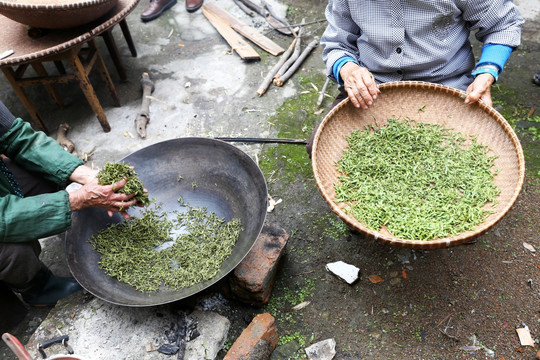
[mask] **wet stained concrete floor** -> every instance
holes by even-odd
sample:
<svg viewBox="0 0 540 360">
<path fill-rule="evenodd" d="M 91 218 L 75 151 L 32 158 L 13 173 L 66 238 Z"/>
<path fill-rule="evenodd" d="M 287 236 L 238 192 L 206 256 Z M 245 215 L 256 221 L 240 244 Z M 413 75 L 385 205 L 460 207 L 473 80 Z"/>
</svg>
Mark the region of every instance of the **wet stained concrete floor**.
<svg viewBox="0 0 540 360">
<path fill-rule="evenodd" d="M 304 358 L 302 347 L 332 336 L 336 341 L 337 359 L 532 359 L 540 345 L 540 262 L 537 255 L 524 247 L 524 242 L 540 249 L 540 202 L 538 142 L 521 130 L 517 130 L 527 157 L 527 172 L 524 187 L 514 207 L 494 228 L 471 244 L 443 250 L 423 251 L 396 248 L 370 240 L 349 231 L 331 211 L 320 195 L 309 169 L 309 158 L 290 148 L 297 145 L 237 145 L 256 160 L 277 157 L 275 169 L 264 168 L 270 195 L 283 200 L 266 219 L 288 230 L 290 237 L 270 302 L 265 308 L 255 308 L 230 300 L 217 311 L 230 319 L 229 342 L 233 342 L 255 313 L 267 311 L 275 315 L 282 344 L 275 353 L 275 358 Z M 319 90 L 325 79 L 319 48 L 309 57 L 298 74 L 282 88 L 271 87 L 262 98 L 255 95 L 256 88 L 276 59 L 262 52 L 261 62 L 244 63 L 233 53 L 200 12 L 187 14 L 181 2 L 157 20 L 146 24 L 140 22 L 139 15 L 147 3 L 142 2 L 127 19 L 138 50 L 137 58 L 131 57 L 118 29 L 114 33 L 128 72 L 128 82 L 120 82 L 103 46 L 102 51 L 120 95 L 122 108 L 113 107 L 100 80 L 92 78 L 113 130 L 104 134 L 75 84 L 64 84 L 58 87 L 67 105 L 65 110 L 58 110 L 42 89 L 34 88 L 28 90 L 51 130 L 66 120 L 72 126 L 68 134 L 81 154 L 95 148 L 89 164 L 100 166 L 153 143 L 176 137 L 204 136 L 278 137 L 287 126 L 303 127 L 309 106 L 294 107 L 286 124 L 277 122 L 280 108 L 291 102 L 300 102 L 309 91 L 316 98 L 311 82 L 317 82 Z M 494 92 L 497 110 L 516 118 L 525 113 L 539 116 L 540 88 L 531 83 L 532 75 L 540 70 L 540 4 L 535 0 L 516 2 L 527 19 L 523 29 L 523 45 L 512 57 Z M 293 21 L 314 21 L 307 37 L 321 35 L 325 24 L 314 20 L 323 19 L 324 1 L 292 2 L 287 7 L 276 3 L 273 8 Z M 139 79 L 142 72 L 148 72 L 155 83 L 147 139 L 137 138 L 133 123 L 141 98 Z M 45 238 L 43 259 L 58 275 L 69 275 L 63 252 L 63 237 Z M 361 279 L 353 285 L 348 285 L 326 272 L 324 264 L 339 260 L 354 264 L 360 268 Z M 261 18 L 249 19 L 231 2 L 218 0 L 218 4 L 257 28 L 285 48 L 292 40 L 269 29 Z M 30 309 L 26 319 L 12 332 L 24 342 L 47 315 L 46 309 Z M 5 79 L 0 79 L 0 99 L 16 114 L 28 120 L 29 116 Z M 522 347 L 514 329 L 527 325 L 536 343 L 536 347 Z M 311 124 L 306 129 L 290 133 L 300 138 L 308 138 Z M 290 311 L 292 306 L 307 300 L 310 304 L 298 312 Z M 368 275 L 379 275 L 385 282 L 373 285 Z M 15 358 L 1 345 L 0 359 Z M 298 173 L 291 177 L 290 162 Z M 321 109 L 331 103 L 326 97 Z M 299 76 L 309 78 L 307 85 Z M 335 94 L 335 86 L 328 91 Z"/>
</svg>

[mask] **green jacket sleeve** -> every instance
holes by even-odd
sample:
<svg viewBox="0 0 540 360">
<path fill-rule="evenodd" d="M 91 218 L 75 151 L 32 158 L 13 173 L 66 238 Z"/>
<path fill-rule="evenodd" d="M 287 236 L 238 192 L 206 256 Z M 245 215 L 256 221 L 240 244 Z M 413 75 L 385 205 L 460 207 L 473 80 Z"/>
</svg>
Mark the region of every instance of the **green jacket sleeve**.
<svg viewBox="0 0 540 360">
<path fill-rule="evenodd" d="M 45 178 L 61 186 L 66 186 L 70 176 L 77 167 L 83 164 L 82 160 L 64 150 L 55 140 L 41 132 L 34 131 L 28 123 L 19 118 L 16 118 L 7 133 L 0 137 L 0 153 L 4 154 L 20 166 L 29 171 L 41 174 Z"/>
<path fill-rule="evenodd" d="M 71 227 L 71 211 L 67 192 L 63 190 L 57 192 L 22 198 L 15 195 L 8 195 L 0 197 L 0 207 L 1 211 L 0 220 L 0 242 L 22 242 L 54 235 L 67 230 Z"/>
<path fill-rule="evenodd" d="M 63 190 L 55 193 L 45 194 L 24 198 L 20 198 L 12 194 L 10 187 L 6 186 L 6 182 L 4 178 L 0 183 L 0 242 L 16 242 L 27 241 L 60 233 L 70 228 L 71 224 L 71 210 L 67 192 Z M 66 185 L 72 172 L 83 162 L 75 156 L 67 152 L 53 139 L 40 132 L 34 131 L 29 124 L 18 118 L 13 121 L 10 129 L 0 137 L 0 152 L 25 169 L 40 174 L 45 178 L 62 186 Z"/>
</svg>

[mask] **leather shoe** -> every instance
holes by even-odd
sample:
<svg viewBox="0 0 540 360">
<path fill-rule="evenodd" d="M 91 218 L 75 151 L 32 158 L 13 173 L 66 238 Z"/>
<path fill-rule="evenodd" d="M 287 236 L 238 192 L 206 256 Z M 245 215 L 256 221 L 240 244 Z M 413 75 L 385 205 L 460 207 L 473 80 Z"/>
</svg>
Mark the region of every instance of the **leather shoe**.
<svg viewBox="0 0 540 360">
<path fill-rule="evenodd" d="M 185 6 L 187 11 L 190 12 L 194 12 L 200 8 L 203 4 L 203 1 L 205 0 L 185 0 Z"/>
<path fill-rule="evenodd" d="M 51 274 L 44 286 L 37 295 L 21 293 L 23 300 L 29 305 L 37 307 L 46 306 L 54 306 L 59 300 L 68 296 L 82 289 L 79 283 L 74 278 L 58 277 Z"/>
<path fill-rule="evenodd" d="M 150 21 L 159 17 L 162 13 L 170 8 L 176 4 L 178 0 L 151 0 L 149 4 L 146 9 L 142 12 L 141 16 L 141 20 L 144 22 Z"/>
</svg>

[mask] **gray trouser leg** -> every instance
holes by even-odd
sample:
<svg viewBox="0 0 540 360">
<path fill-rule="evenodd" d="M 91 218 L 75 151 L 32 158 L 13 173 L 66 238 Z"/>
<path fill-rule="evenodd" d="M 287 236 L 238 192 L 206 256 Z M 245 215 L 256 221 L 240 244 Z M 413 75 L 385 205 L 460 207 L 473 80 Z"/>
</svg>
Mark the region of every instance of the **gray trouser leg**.
<svg viewBox="0 0 540 360">
<path fill-rule="evenodd" d="M 0 280 L 13 288 L 21 289 L 32 280 L 41 269 L 42 265 L 39 259 L 39 255 L 41 251 L 40 243 L 35 239 L 34 241 L 19 243 L 0 243 Z"/>
</svg>

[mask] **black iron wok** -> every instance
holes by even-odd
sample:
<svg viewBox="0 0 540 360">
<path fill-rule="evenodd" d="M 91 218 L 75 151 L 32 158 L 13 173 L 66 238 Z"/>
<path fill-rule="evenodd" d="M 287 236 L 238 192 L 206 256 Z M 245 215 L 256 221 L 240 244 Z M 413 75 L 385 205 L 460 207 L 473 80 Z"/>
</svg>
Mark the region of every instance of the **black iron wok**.
<svg viewBox="0 0 540 360">
<path fill-rule="evenodd" d="M 156 198 L 165 211 L 180 210 L 178 199 L 181 195 L 184 202 L 194 207 L 205 207 L 228 221 L 234 218 L 240 218 L 244 229 L 241 233 L 231 255 L 223 263 L 217 275 L 211 279 L 179 290 L 162 289 L 149 293 L 141 292 L 130 286 L 106 275 L 99 267 L 98 262 L 100 257 L 89 242 L 89 238 L 112 223 L 123 221 L 122 217 L 118 214 L 110 218 L 103 209 L 87 209 L 73 213 L 72 228 L 66 233 L 65 247 L 69 269 L 77 281 L 89 292 L 97 297 L 114 304 L 139 307 L 157 305 L 179 300 L 195 294 L 215 283 L 234 269 L 248 253 L 261 231 L 265 218 L 267 207 L 267 189 L 265 179 L 255 162 L 246 154 L 232 145 L 218 140 L 203 138 L 179 138 L 158 143 L 139 150 L 120 160 L 135 167 L 138 176 L 148 190 L 150 198 Z M 128 212 L 135 217 L 141 210 L 132 207 Z M 178 181 L 180 175 L 183 179 Z"/>
</svg>

